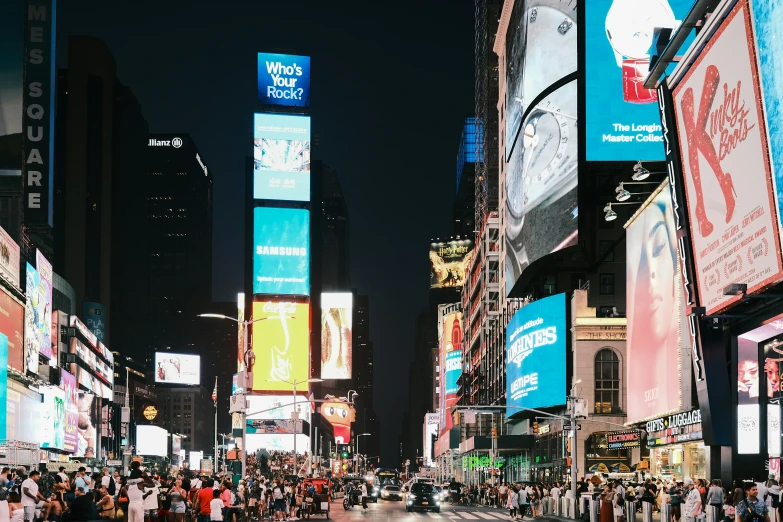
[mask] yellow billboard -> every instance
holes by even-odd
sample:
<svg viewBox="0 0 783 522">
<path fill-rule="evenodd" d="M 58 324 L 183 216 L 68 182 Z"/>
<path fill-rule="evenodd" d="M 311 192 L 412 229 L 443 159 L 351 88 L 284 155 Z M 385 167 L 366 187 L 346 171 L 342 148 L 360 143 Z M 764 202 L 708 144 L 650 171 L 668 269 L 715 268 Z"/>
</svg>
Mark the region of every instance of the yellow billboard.
<svg viewBox="0 0 783 522">
<path fill-rule="evenodd" d="M 253 391 L 292 391 L 296 382 L 297 392 L 307 392 L 308 386 L 305 381 L 310 377 L 309 369 L 310 355 L 310 307 L 308 303 L 273 301 L 253 302 L 253 308 L 252 347 L 255 358 L 255 364 L 253 368 Z"/>
</svg>

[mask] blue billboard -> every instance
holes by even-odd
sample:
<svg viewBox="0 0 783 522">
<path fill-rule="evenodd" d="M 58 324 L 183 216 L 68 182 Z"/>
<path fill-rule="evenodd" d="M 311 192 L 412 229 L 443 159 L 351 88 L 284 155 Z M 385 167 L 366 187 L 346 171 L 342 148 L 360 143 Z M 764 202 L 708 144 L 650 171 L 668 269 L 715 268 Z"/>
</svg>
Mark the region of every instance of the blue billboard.
<svg viewBox="0 0 783 522">
<path fill-rule="evenodd" d="M 650 54 L 655 28 L 677 28 L 690 9 L 695 0 L 659 0 L 647 2 L 620 2 L 612 0 L 592 0 L 583 4 L 585 12 L 585 73 L 586 105 L 585 109 L 586 157 L 587 161 L 652 161 L 665 159 L 656 91 L 644 88 L 643 81 L 649 70 Z M 689 41 L 681 48 L 686 49 Z"/>
<path fill-rule="evenodd" d="M 258 114 L 254 114 L 254 152 L 253 189 L 254 199 L 293 201 L 310 201 L 310 194 L 311 121 L 309 116 L 301 116 L 277 114 Z"/>
<path fill-rule="evenodd" d="M 462 350 L 455 350 L 447 353 L 445 359 L 445 391 L 446 395 L 454 395 L 458 393 L 458 384 L 457 382 L 462 373 Z"/>
<path fill-rule="evenodd" d="M 258 53 L 258 99 L 262 104 L 298 107 L 310 107 L 310 56 L 304 56 L 267 53 Z"/>
<path fill-rule="evenodd" d="M 530 303 L 517 311 L 507 326 L 506 339 L 507 405 L 523 408 L 538 408 L 563 405 L 566 401 L 566 303 L 565 294 L 558 294 Z M 521 411 L 511 408 L 508 412 L 509 416 Z"/>
<path fill-rule="evenodd" d="M 300 209 L 258 207 L 254 209 L 253 294 L 309 295 L 310 287 L 310 259 L 309 255 L 310 235 L 309 211 Z"/>
</svg>

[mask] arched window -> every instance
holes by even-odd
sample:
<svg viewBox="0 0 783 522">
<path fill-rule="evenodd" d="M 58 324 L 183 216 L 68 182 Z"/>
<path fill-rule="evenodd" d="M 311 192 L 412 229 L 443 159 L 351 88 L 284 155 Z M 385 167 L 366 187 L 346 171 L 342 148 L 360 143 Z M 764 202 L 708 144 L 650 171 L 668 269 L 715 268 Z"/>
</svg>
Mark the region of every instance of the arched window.
<svg viewBox="0 0 783 522">
<path fill-rule="evenodd" d="M 595 402 L 594 412 L 597 414 L 609 414 L 621 412 L 620 403 L 620 385 L 619 360 L 616 354 L 612 349 L 604 348 L 597 353 L 595 357 Z"/>
</svg>

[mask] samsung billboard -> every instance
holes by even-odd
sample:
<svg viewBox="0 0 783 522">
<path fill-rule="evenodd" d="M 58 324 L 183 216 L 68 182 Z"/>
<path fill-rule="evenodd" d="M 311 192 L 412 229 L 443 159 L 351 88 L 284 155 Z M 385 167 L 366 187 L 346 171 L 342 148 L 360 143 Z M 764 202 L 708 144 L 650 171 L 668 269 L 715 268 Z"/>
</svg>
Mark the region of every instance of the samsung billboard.
<svg viewBox="0 0 783 522">
<path fill-rule="evenodd" d="M 309 211 L 301 209 L 275 208 L 258 207 L 254 211 L 253 294 L 309 295 L 310 290 L 309 241 L 310 224 Z"/>
<path fill-rule="evenodd" d="M 517 407 L 509 409 L 507 415 L 512 415 L 524 408 L 540 408 L 566 404 L 566 303 L 565 294 L 558 294 L 528 304 L 515 313 L 507 327 L 506 351 L 507 371 L 506 389 L 508 406 Z"/>
<path fill-rule="evenodd" d="M 253 189 L 254 199 L 293 201 L 310 201 L 310 194 L 311 121 L 309 116 L 304 116 L 277 114 L 254 114 L 254 146 Z"/>
<path fill-rule="evenodd" d="M 272 105 L 298 107 L 310 107 L 310 57 L 294 55 L 266 53 L 258 53 L 258 73 L 257 78 L 258 100 L 265 105 Z"/>
</svg>

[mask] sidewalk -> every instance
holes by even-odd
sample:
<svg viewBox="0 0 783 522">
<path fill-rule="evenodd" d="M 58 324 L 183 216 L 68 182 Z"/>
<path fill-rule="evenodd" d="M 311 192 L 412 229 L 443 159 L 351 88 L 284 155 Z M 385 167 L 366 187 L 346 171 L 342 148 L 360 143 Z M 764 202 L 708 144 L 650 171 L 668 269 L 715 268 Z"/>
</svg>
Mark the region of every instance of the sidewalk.
<svg viewBox="0 0 783 522">
<path fill-rule="evenodd" d="M 541 518 L 549 520 L 553 522 L 575 522 L 574 519 L 564 517 L 560 517 L 550 514 L 546 514 Z M 652 512 L 652 522 L 661 522 L 661 516 L 660 512 Z M 642 522 L 642 513 L 637 513 L 636 515 L 635 522 Z M 627 518 L 625 522 L 633 522 L 633 520 Z M 528 520 L 527 516 L 524 520 Z"/>
</svg>

